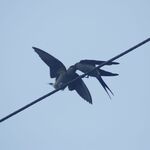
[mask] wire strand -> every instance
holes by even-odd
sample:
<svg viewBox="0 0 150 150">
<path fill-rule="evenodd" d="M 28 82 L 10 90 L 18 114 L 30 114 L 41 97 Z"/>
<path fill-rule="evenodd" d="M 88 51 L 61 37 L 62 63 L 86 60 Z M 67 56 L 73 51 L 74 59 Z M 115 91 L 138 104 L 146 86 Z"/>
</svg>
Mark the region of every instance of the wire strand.
<svg viewBox="0 0 150 150">
<path fill-rule="evenodd" d="M 24 106 L 11 113 L 4 117 L 0 119 L 0 123 L 19 113 L 24 110 L 37 103 L 51 95 L 57 92 L 65 87 L 76 80 L 80 78 L 84 78 L 84 77 L 92 72 L 97 69 L 102 67 L 110 62 L 111 62 L 119 58 L 128 53 L 141 46 L 150 41 L 150 38 L 147 38 L 147 39 L 134 46 L 114 57 L 104 62 L 100 65 L 96 67 L 92 70 L 88 72 L 83 74 L 76 78 L 68 82 L 63 86 L 62 87 L 52 91 L 39 98 Z"/>
</svg>

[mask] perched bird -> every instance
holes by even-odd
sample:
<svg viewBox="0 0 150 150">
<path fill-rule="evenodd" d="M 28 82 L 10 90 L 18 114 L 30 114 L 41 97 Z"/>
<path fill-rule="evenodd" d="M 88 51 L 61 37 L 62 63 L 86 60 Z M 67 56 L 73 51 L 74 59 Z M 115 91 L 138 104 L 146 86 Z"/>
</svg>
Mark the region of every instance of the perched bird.
<svg viewBox="0 0 150 150">
<path fill-rule="evenodd" d="M 56 58 L 44 51 L 38 48 L 34 47 L 33 48 L 35 51 L 39 56 L 48 66 L 50 70 L 50 76 L 51 78 L 55 78 L 55 83 L 51 83 L 54 87 L 56 89 L 61 88 L 65 89 L 66 87 L 67 86 L 63 87 L 66 83 L 78 77 L 79 75 L 75 72 L 76 70 L 74 65 L 69 67 L 67 70 L 63 63 Z M 68 88 L 70 91 L 75 90 L 83 99 L 92 104 L 92 100 L 91 95 L 87 87 L 81 78 L 79 79 L 78 79 L 68 85 Z"/>
<path fill-rule="evenodd" d="M 88 74 L 88 76 L 96 77 L 106 92 L 110 98 L 111 98 L 111 97 L 108 91 L 109 90 L 112 95 L 114 95 L 110 88 L 107 85 L 103 80 L 101 76 L 116 76 L 119 74 L 109 72 L 98 68 L 99 69 L 97 69 L 94 71 Z M 76 70 L 78 70 L 84 73 L 86 73 L 93 70 L 96 66 L 96 65 L 100 65 L 100 64 L 104 63 L 104 61 L 94 60 L 81 60 L 81 61 L 75 64 L 76 68 Z M 118 62 L 110 62 L 106 65 L 112 65 L 119 64 Z"/>
</svg>

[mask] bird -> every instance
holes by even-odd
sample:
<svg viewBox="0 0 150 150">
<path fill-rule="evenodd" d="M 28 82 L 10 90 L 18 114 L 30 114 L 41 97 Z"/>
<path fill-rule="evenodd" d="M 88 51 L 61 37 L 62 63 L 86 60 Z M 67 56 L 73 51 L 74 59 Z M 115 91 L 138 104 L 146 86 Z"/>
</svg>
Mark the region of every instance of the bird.
<svg viewBox="0 0 150 150">
<path fill-rule="evenodd" d="M 49 83 L 56 89 L 62 88 L 62 90 L 66 88 L 65 84 L 74 79 L 80 76 L 76 73 L 75 65 L 70 66 L 67 70 L 65 66 L 60 60 L 59 60 L 53 56 L 46 52 L 36 47 L 32 47 L 34 50 L 39 56 L 48 66 L 50 70 L 50 76 L 51 78 L 55 78 L 55 83 Z M 81 78 L 79 78 L 68 85 L 68 89 L 71 91 L 75 90 L 79 95 L 80 96 L 85 100 L 91 104 L 92 104 L 92 98 L 90 93 L 87 87 L 84 82 Z"/>
<path fill-rule="evenodd" d="M 108 95 L 110 99 L 111 97 L 110 95 L 109 92 L 113 95 L 114 95 L 110 88 L 107 85 L 102 78 L 102 76 L 116 76 L 119 74 L 115 73 L 114 73 L 103 70 L 99 68 L 96 69 L 96 70 L 88 74 L 87 77 L 92 76 L 92 77 L 96 77 L 97 79 L 100 83 Z M 94 70 L 96 66 L 101 64 L 105 62 L 105 61 L 96 60 L 92 60 L 84 59 L 86 60 L 81 60 L 81 61 L 75 64 L 76 68 L 75 66 L 76 70 L 82 71 L 80 72 L 86 73 L 93 70 L 93 68 Z M 120 63 L 117 62 L 111 62 L 107 63 L 107 65 L 116 65 Z"/>
</svg>

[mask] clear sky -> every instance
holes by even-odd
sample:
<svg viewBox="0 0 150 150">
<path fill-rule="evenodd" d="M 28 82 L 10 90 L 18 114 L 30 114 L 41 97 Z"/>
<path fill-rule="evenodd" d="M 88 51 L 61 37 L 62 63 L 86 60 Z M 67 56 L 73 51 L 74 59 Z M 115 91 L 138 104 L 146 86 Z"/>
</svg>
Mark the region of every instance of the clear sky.
<svg viewBox="0 0 150 150">
<path fill-rule="evenodd" d="M 60 60 L 68 67 L 82 59 L 91 59 L 106 60 L 116 55 L 142 41 L 150 36 L 150 2 L 147 0 L 131 0 L 121 1 L 117 0 L 111 1 L 105 0 L 73 0 L 45 0 L 41 1 L 37 0 L 15 0 L 11 1 L 7 0 L 0 0 L 0 41 L 1 45 L 0 56 L 0 92 L 0 118 L 45 94 L 54 89 L 46 83 L 52 82 L 54 80 L 49 78 L 49 71 L 47 67 L 33 50 L 32 46 L 38 47 L 46 51 Z M 5 150 L 82 150 L 149 150 L 150 148 L 150 87 L 150 42 L 117 60 L 121 65 L 105 67 L 105 69 L 114 72 L 119 73 L 119 77 L 104 77 L 105 81 L 115 94 L 110 101 L 109 98 L 97 80 L 93 78 L 85 79 L 84 80 L 90 91 L 93 99 L 93 105 L 91 105 L 78 96 L 75 92 L 71 92 L 66 89 L 57 93 L 4 122 L 0 124 L 0 149 Z"/>
</svg>

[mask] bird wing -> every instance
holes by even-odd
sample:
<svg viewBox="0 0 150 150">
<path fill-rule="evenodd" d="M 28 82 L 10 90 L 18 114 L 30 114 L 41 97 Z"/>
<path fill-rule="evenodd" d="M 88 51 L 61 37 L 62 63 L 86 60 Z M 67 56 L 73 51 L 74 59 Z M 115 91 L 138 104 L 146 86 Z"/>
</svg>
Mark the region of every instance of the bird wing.
<svg viewBox="0 0 150 150">
<path fill-rule="evenodd" d="M 81 78 L 80 78 L 76 80 L 72 83 L 68 85 L 68 89 L 72 91 L 72 90 L 76 90 L 77 93 L 85 100 L 91 104 L 92 104 L 92 98 L 90 93 L 87 87 L 84 82 Z M 74 79 L 80 76 L 76 73 L 74 73 L 72 77 L 72 79 Z"/>
<path fill-rule="evenodd" d="M 56 58 L 44 51 L 38 48 L 34 47 L 32 47 L 42 60 L 49 66 L 50 70 L 50 76 L 51 78 L 55 78 L 59 76 L 60 73 L 66 71 L 66 68 L 63 63 Z"/>
<path fill-rule="evenodd" d="M 99 68 L 100 75 L 103 76 L 116 76 L 120 74 L 110 72 L 100 69 Z"/>
<path fill-rule="evenodd" d="M 81 60 L 80 63 L 94 65 L 99 65 L 107 61 L 94 60 L 90 60 L 86 59 L 85 60 Z M 120 63 L 117 62 L 110 62 L 105 65 L 115 65 Z"/>
</svg>

